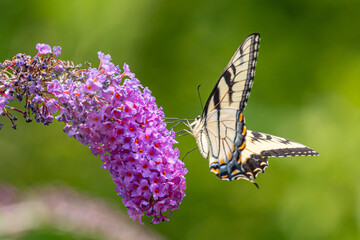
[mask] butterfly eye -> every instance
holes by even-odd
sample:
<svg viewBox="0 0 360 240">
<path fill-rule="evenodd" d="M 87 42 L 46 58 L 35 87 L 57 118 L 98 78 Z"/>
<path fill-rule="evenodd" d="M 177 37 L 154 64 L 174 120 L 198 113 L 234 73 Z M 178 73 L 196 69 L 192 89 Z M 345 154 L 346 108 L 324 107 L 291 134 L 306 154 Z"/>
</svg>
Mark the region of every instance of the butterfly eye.
<svg viewBox="0 0 360 240">
<path fill-rule="evenodd" d="M 199 120 L 201 117 L 199 114 L 196 118 L 196 120 Z"/>
</svg>

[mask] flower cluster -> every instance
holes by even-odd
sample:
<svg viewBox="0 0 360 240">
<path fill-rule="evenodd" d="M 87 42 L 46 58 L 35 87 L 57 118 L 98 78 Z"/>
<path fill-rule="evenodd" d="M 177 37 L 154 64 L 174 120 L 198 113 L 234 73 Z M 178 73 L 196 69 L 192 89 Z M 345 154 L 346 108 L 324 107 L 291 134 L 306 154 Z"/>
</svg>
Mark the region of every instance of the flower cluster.
<svg viewBox="0 0 360 240">
<path fill-rule="evenodd" d="M 49 45 L 43 44 L 38 44 L 37 48 L 39 52 L 34 58 L 24 54 L 18 54 L 11 60 L 7 60 L 2 64 L 0 64 L 0 114 L 8 117 L 12 123 L 12 126 L 15 130 L 16 126 L 14 122 L 17 118 L 9 110 L 20 112 L 26 118 L 26 122 L 32 122 L 31 114 L 34 114 L 36 121 L 44 123 L 46 125 L 52 122 L 54 117 L 53 115 L 61 107 L 56 103 L 59 102 L 46 92 L 47 86 L 53 80 L 58 78 L 65 77 L 64 72 L 64 68 L 66 68 L 69 74 L 74 73 L 79 70 L 69 62 L 66 63 L 55 59 L 52 57 L 51 48 Z M 11 107 L 7 105 L 16 97 L 20 101 L 26 98 L 25 111 Z M 54 54 L 60 54 L 62 48 L 58 47 L 54 47 Z M 43 54 L 49 54 L 49 57 L 41 56 Z M 4 124 L 0 124 L 1 128 Z"/>
<path fill-rule="evenodd" d="M 19 54 L 11 60 L 7 60 L 0 67 L 0 113 L 8 117 L 15 129 L 15 117 L 9 110 L 21 112 L 28 122 L 32 121 L 30 116 L 34 115 L 37 122 L 48 124 L 52 122 L 54 118 L 65 123 L 64 132 L 90 148 L 93 154 L 100 157 L 103 162 L 102 168 L 109 170 L 115 184 L 117 193 L 121 196 L 131 218 L 140 222 L 142 215 L 153 216 L 153 224 L 169 219 L 163 213 L 177 209 L 184 196 L 186 185 L 184 176 L 187 172 L 182 161 L 179 160 L 179 150 L 172 147 L 176 143 L 174 132 L 166 129 L 166 125 L 163 121 L 164 113 L 155 103 L 155 99 L 148 88 L 144 88 L 130 71 L 128 66 L 124 63 L 123 72 L 111 62 L 111 56 L 99 52 L 100 65 L 98 69 L 89 67 L 82 69 L 68 61 L 55 60 L 54 55 L 60 55 L 61 47 L 52 48 L 45 44 L 37 44 L 38 54 L 33 58 L 23 54 Z M 25 100 L 25 110 L 20 110 L 7 105 L 16 97 L 20 101 Z"/>
</svg>

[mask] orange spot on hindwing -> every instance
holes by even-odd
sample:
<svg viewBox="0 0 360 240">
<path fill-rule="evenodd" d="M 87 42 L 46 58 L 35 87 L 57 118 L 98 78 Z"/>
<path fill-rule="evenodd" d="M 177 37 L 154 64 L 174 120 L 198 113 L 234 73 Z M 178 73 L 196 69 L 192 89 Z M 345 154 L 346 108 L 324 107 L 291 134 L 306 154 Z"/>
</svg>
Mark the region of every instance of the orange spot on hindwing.
<svg viewBox="0 0 360 240">
<path fill-rule="evenodd" d="M 215 161 L 211 163 L 210 166 L 210 171 L 216 174 L 217 176 L 219 173 L 219 162 L 217 161 Z"/>
<path fill-rule="evenodd" d="M 244 124 L 242 131 L 242 135 L 245 135 L 246 134 L 246 130 L 247 130 L 245 125 Z"/>
<path fill-rule="evenodd" d="M 226 159 L 222 158 L 220 160 L 220 165 L 222 165 L 226 164 L 225 160 Z"/>
<path fill-rule="evenodd" d="M 243 115 L 240 111 L 239 116 L 238 118 L 240 122 L 243 121 Z"/>
<path fill-rule="evenodd" d="M 243 142 L 239 147 L 239 148 L 237 149 L 242 150 L 245 148 L 245 141 L 243 141 Z"/>
<path fill-rule="evenodd" d="M 219 174 L 219 169 L 217 168 L 210 168 L 210 171 L 214 172 L 215 174 Z"/>
</svg>

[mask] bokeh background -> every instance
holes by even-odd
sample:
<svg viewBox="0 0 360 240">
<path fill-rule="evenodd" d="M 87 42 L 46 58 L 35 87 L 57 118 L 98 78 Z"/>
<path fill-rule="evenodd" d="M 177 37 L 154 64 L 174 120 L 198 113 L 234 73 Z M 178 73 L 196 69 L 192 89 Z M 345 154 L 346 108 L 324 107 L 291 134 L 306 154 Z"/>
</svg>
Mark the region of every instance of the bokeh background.
<svg viewBox="0 0 360 240">
<path fill-rule="evenodd" d="M 248 128 L 289 138 L 305 144 L 317 150 L 322 156 L 270 159 L 270 168 L 256 179 L 260 189 L 245 181 L 227 182 L 218 180 L 208 169 L 208 162 L 196 151 L 187 156 L 184 161 L 188 170 L 186 195 L 180 208 L 174 212 L 169 222 L 151 226 L 146 218 L 144 227 L 125 219 L 139 231 L 151 231 L 155 238 L 176 239 L 358 239 L 360 235 L 360 125 L 360 1 L 356 0 L 301 0 L 205 1 L 128 0 L 98 1 L 74 0 L 52 1 L 26 1 L 0 0 L 1 12 L 0 63 L 20 52 L 35 55 L 37 42 L 62 46 L 62 59 L 68 59 L 77 63 L 92 62 L 94 67 L 98 64 L 97 51 L 108 52 L 120 67 L 125 61 L 144 85 L 149 87 L 168 117 L 193 118 L 202 113 L 196 87 L 202 83 L 201 94 L 204 103 L 220 74 L 235 50 L 245 37 L 254 32 L 262 34 L 254 87 L 245 114 Z M 127 214 L 116 192 L 108 172 L 100 168 L 101 161 L 92 155 L 88 149 L 62 132 L 62 124 L 56 123 L 46 126 L 34 123 L 26 124 L 20 118 L 17 131 L 12 129 L 7 119 L 0 118 L 5 125 L 0 132 L 0 184 L 4 186 L 0 198 L 3 203 L 15 196 L 17 203 L 38 195 L 38 189 L 47 186 L 56 189 L 69 188 L 89 198 L 100 199 L 115 212 Z M 10 232 L 0 226 L 0 239 L 106 239 L 107 235 L 92 234 L 91 225 L 79 235 L 77 224 L 71 231 L 59 222 L 39 221 L 34 226 Z M 21 214 L 6 215 L 4 211 L 0 212 L 0 223 L 18 225 L 28 214 L 32 205 L 23 204 Z M 178 139 L 182 155 L 196 146 L 194 139 L 189 136 Z M 103 222 L 114 230 L 111 217 Z M 79 215 L 87 213 L 79 210 Z M 39 216 L 35 213 L 32 220 Z"/>
</svg>

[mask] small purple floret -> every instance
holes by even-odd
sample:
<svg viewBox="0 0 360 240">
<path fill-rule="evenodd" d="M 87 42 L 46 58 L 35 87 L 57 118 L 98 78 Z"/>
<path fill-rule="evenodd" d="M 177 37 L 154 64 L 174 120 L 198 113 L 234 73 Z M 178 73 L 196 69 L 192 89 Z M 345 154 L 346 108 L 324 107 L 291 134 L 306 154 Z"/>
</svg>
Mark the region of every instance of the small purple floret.
<svg viewBox="0 0 360 240">
<path fill-rule="evenodd" d="M 50 45 L 46 44 L 44 44 L 38 43 L 36 46 L 37 51 L 38 49 L 38 54 L 46 54 L 51 53 L 51 49 Z"/>
<path fill-rule="evenodd" d="M 59 46 L 53 46 L 53 53 L 54 55 L 59 56 L 61 53 L 61 47 Z"/>
</svg>

